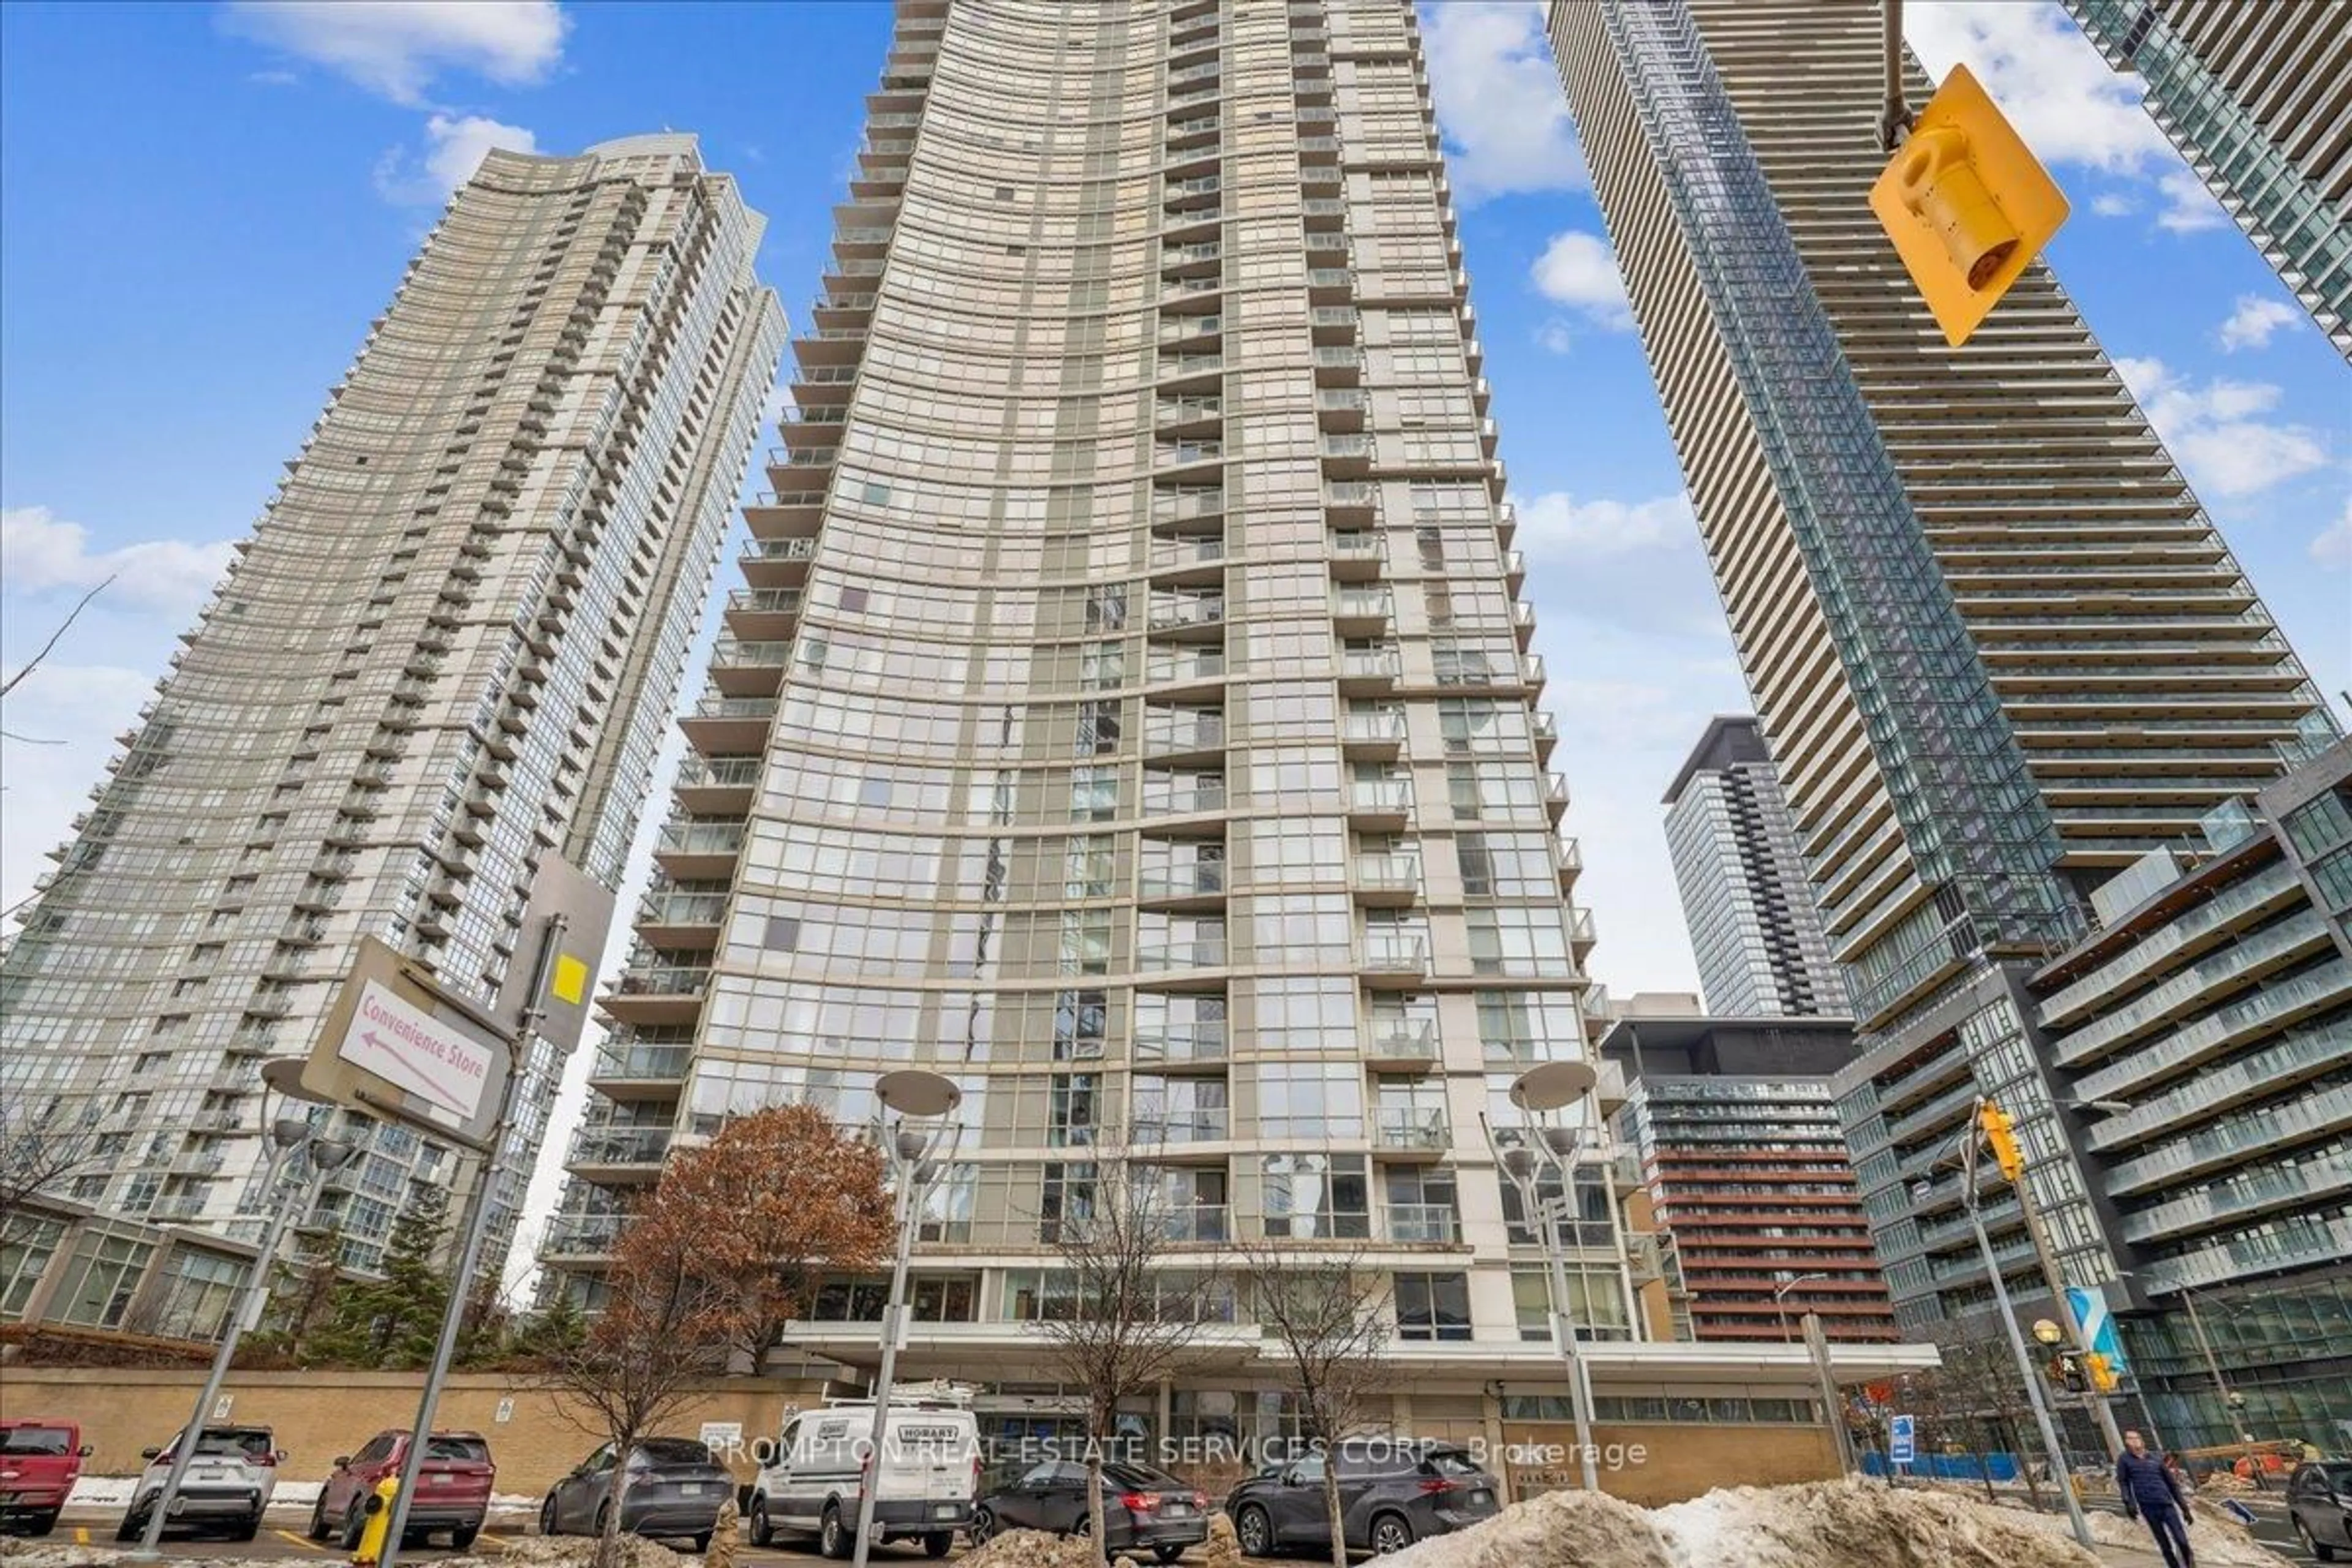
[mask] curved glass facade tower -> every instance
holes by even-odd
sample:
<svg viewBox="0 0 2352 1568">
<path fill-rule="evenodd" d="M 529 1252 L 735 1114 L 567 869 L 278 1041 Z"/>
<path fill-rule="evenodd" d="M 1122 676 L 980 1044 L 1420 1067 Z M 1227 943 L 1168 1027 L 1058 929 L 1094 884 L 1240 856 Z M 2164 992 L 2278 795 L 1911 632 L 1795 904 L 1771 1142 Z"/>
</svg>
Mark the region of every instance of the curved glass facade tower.
<svg viewBox="0 0 2352 1568">
<path fill-rule="evenodd" d="M 94 1148 L 58 1195 L 107 1217 L 163 1222 L 257 1240 L 262 1063 L 309 1050 L 362 937 L 381 938 L 483 1005 L 535 954 L 521 928 L 534 879 L 552 858 L 616 888 L 783 338 L 782 311 L 751 270 L 762 226 L 729 177 L 706 171 L 691 135 L 659 134 L 610 141 L 572 158 L 490 152 L 436 226 L 133 731 L 0 969 L 0 1089 L 12 1114 L 91 1124 Z M 329 1183 L 312 1223 L 356 1269 L 374 1267 L 395 1214 L 417 1188 L 457 1181 L 455 1152 L 389 1126 Z M 502 1249 L 562 1062 L 541 1040 L 519 1109 L 492 1231 Z M 150 1241 L 91 1237 L 85 1279 L 143 1268 Z M 118 1327 L 127 1290 L 91 1290 L 92 1326 Z"/>
<path fill-rule="evenodd" d="M 1399 0 L 1185 0 L 1165 6 L 906 0 L 810 329 L 796 341 L 795 394 L 705 697 L 685 722 L 691 745 L 629 969 L 605 1004 L 616 1026 L 545 1255 L 589 1289 L 627 1187 L 728 1114 L 800 1098 L 862 1121 L 877 1073 L 915 1063 L 964 1086 L 962 1162 L 937 1194 L 918 1255 L 910 1372 L 1032 1384 L 1045 1358 L 1024 1322 L 1053 1308 L 1051 1225 L 1093 1182 L 1099 1139 L 1122 1136 L 1170 1194 L 1179 1245 L 1212 1256 L 1236 1233 L 1363 1242 L 1393 1285 L 1400 1351 L 1461 1369 L 1414 1416 L 1417 1431 L 1479 1430 L 1481 1386 L 1508 1363 L 1551 1370 L 1536 1253 L 1507 1218 L 1476 1119 L 1528 1063 L 1585 1055 L 1587 917 L 1566 898 L 1579 862 L 1554 831 L 1563 809 L 1513 531 L 1412 9 Z M 1637 1329 L 1603 1164 L 1574 1243 L 1579 1318 L 1631 1353 Z M 1163 1392 L 1162 1429 L 1176 1436 L 1241 1418 L 1258 1335 L 1237 1324 L 1223 1378 Z M 794 1345 L 870 1362 L 879 1288 L 841 1281 Z"/>
</svg>

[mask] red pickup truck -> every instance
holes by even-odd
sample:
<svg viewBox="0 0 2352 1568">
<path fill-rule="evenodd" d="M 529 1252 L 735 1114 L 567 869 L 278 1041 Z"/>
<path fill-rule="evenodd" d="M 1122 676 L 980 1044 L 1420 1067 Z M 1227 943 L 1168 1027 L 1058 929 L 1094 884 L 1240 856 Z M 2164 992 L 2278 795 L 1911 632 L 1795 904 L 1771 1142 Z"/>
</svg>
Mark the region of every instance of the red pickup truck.
<svg viewBox="0 0 2352 1568">
<path fill-rule="evenodd" d="M 0 1528 L 23 1531 L 36 1536 L 47 1535 L 54 1527 L 91 1448 L 80 1442 L 78 1426 L 69 1420 L 0 1419 Z"/>
</svg>

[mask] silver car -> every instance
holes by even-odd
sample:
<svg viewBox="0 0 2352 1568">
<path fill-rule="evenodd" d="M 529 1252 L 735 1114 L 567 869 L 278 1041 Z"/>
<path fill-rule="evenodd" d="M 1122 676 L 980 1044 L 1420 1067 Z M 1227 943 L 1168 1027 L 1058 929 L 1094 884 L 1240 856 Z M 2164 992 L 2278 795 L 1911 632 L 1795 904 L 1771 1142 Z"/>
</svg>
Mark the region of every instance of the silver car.
<svg viewBox="0 0 2352 1568">
<path fill-rule="evenodd" d="M 620 1468 L 620 1531 L 646 1537 L 691 1540 L 696 1552 L 707 1552 L 720 1506 L 735 1493 L 731 1473 L 714 1461 L 707 1447 L 698 1440 L 651 1436 L 635 1444 Z M 614 1449 L 607 1443 L 554 1485 L 542 1503 L 540 1524 L 541 1535 L 577 1534 L 602 1535 L 611 1508 L 615 1468 Z"/>
</svg>

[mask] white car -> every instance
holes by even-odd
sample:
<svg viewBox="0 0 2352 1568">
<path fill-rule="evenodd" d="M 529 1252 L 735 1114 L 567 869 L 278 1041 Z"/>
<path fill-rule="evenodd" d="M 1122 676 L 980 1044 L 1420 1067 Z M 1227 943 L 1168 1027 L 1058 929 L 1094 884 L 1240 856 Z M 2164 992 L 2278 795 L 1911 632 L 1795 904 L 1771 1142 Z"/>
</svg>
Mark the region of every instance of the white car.
<svg viewBox="0 0 2352 1568">
<path fill-rule="evenodd" d="M 782 1534 L 814 1535 L 824 1556 L 847 1559 L 855 1546 L 874 1415 L 871 1400 L 829 1404 L 824 1409 L 793 1415 L 782 1428 L 775 1462 L 762 1469 L 753 1486 L 749 1518 L 751 1541 L 766 1546 Z M 969 1407 L 949 1399 L 892 1397 L 875 1499 L 874 1533 L 878 1542 L 919 1540 L 931 1558 L 945 1557 L 957 1534 L 972 1525 L 981 1460 L 976 1422 Z"/>
<path fill-rule="evenodd" d="M 272 1430 L 265 1426 L 206 1425 L 202 1430 L 184 1480 L 167 1512 L 167 1527 L 220 1528 L 232 1539 L 252 1541 L 259 1530 L 285 1452 L 275 1447 Z M 165 1486 L 182 1433 L 162 1447 L 142 1451 L 148 1463 L 116 1535 L 119 1542 L 142 1538 L 152 1510 Z"/>
</svg>

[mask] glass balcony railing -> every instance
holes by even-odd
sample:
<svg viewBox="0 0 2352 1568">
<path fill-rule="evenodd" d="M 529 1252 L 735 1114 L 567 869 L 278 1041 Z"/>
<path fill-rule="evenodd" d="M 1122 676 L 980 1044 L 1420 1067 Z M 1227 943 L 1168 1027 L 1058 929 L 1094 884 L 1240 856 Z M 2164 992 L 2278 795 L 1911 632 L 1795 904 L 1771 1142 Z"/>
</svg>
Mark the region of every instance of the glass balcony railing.
<svg viewBox="0 0 2352 1568">
<path fill-rule="evenodd" d="M 609 1254 L 616 1241 L 623 1220 L 620 1215 L 582 1215 L 559 1214 L 551 1217 L 538 1248 L 542 1255 L 557 1257 L 594 1257 Z"/>
<path fill-rule="evenodd" d="M 629 1127 L 591 1124 L 583 1126 L 572 1139 L 567 1163 L 579 1164 L 647 1165 L 659 1163 L 666 1154 L 673 1134 L 668 1127 Z"/>
<path fill-rule="evenodd" d="M 2183 1231 L 2200 1229 L 2284 1204 L 2319 1206 L 2315 1200 L 2336 1197 L 2352 1187 L 2352 1152 L 2339 1152 L 2325 1159 L 2241 1172 L 2211 1185 L 2125 1216 L 2123 1229 L 2126 1238 L 2142 1245 Z"/>
<path fill-rule="evenodd" d="M 1228 961 L 1226 941 L 1221 937 L 1140 942 L 1136 950 L 1135 967 L 1140 971 L 1176 970 L 1223 967 Z"/>
<path fill-rule="evenodd" d="M 1442 1151 L 1452 1146 L 1452 1133 L 1445 1110 L 1433 1108 L 1384 1108 L 1377 1110 L 1374 1142 L 1381 1148 L 1416 1151 Z"/>
<path fill-rule="evenodd" d="M 2174 1089 L 2137 1102 L 2129 1112 L 2102 1119 L 2091 1125 L 2085 1139 L 2092 1149 L 2102 1151 L 2141 1142 L 2172 1125 L 2198 1118 L 2216 1107 L 2264 1086 L 2305 1076 L 2308 1070 L 2331 1066 L 2352 1054 L 2352 1039 L 2340 1026 L 2293 1030 L 2271 1046 L 2194 1074 Z"/>
<path fill-rule="evenodd" d="M 2129 1194 L 2229 1162 L 2237 1161 L 2338 1126 L 2352 1116 L 2352 1084 L 2347 1084 L 2261 1110 L 2234 1115 L 2192 1135 L 2163 1144 L 2147 1153 L 2116 1163 L 2109 1172 L 2108 1188 L 2113 1193 Z"/>
<path fill-rule="evenodd" d="M 1165 1215 L 1165 1235 L 1172 1242 L 1221 1243 L 1229 1240 L 1228 1206 L 1221 1205 L 1192 1205 L 1178 1206 Z"/>
<path fill-rule="evenodd" d="M 1435 1058 L 1437 1029 L 1434 1018 L 1375 1015 L 1367 1026 L 1366 1054 L 1383 1059 L 1429 1060 Z"/>
<path fill-rule="evenodd" d="M 1405 739 L 1406 726 L 1405 715 L 1400 711 L 1358 712 L 1346 713 L 1342 718 L 1342 734 L 1345 741 L 1369 743 L 1386 742 L 1401 742 Z"/>
<path fill-rule="evenodd" d="M 761 759 L 750 757 L 707 758 L 689 752 L 683 760 L 676 776 L 676 786 L 682 788 L 744 788 L 756 786 L 760 776 Z"/>
<path fill-rule="evenodd" d="M 625 968 L 616 975 L 613 994 L 621 997 L 642 996 L 701 996 L 707 990 L 711 972 L 709 965 L 656 964 Z"/>
<path fill-rule="evenodd" d="M 683 1080 L 692 1058 L 691 1047 L 682 1044 L 650 1044 L 642 1042 L 609 1040 L 598 1047 L 592 1077 L 646 1081 Z"/>
<path fill-rule="evenodd" d="M 2257 987 L 2250 995 L 2154 1039 L 2142 1041 L 2110 1064 L 2077 1080 L 2076 1090 L 2083 1099 L 2116 1099 L 2173 1068 L 2182 1067 L 2263 1026 L 2317 1002 L 2352 992 L 2352 965 L 2339 957 L 2284 982 L 2272 981 Z M 2247 956 L 2247 964 L 2310 942 L 2325 942 L 2325 927 L 2315 911 L 2308 921 L 2314 935 L 2286 937 L 2266 954 Z M 2207 974 L 2189 973 L 2200 983 L 2183 989 L 2189 995 L 2206 988 L 2214 973 L 2231 973 L 2248 965 L 2221 963 L 2234 950 L 2223 950 Z M 2060 1042 L 2057 1059 L 2065 1063 L 2074 1058 L 2074 1038 Z M 2257 945 L 2244 942 L 2236 952 Z"/>
<path fill-rule="evenodd" d="M 1184 716 L 1160 721 L 1147 721 L 1144 730 L 1144 750 L 1146 754 L 1223 750 L 1226 740 L 1224 722 L 1221 712 Z"/>
<path fill-rule="evenodd" d="M 633 922 L 639 925 L 672 925 L 715 926 L 723 919 L 727 895 L 714 892 L 694 893 L 650 893 L 637 905 Z"/>
<path fill-rule="evenodd" d="M 1410 814 L 1414 805 L 1413 786 L 1410 778 L 1375 779 L 1360 779 L 1350 780 L 1349 786 L 1349 801 L 1352 810 L 1368 813 L 1374 812 Z"/>
<path fill-rule="evenodd" d="M 1210 597 L 1153 598 L 1149 612 L 1150 627 L 1156 631 L 1221 624 L 1224 617 L 1225 605 L 1223 596 Z"/>
<path fill-rule="evenodd" d="M 1154 1113 L 1148 1109 L 1139 1110 L 1130 1120 L 1131 1136 L 1139 1142 L 1166 1144 L 1225 1141 L 1231 1134 L 1225 1111 L 1197 1111 L 1171 1114 Z"/>
<path fill-rule="evenodd" d="M 1147 900 L 1223 895 L 1225 889 L 1225 865 L 1221 861 L 1181 866 L 1148 867 L 1138 875 L 1139 896 Z"/>
<path fill-rule="evenodd" d="M 1429 967 L 1429 951 L 1426 937 L 1372 935 L 1365 937 L 1360 948 L 1359 966 L 1365 971 L 1386 973 L 1426 973 Z"/>
<path fill-rule="evenodd" d="M 2234 1238 L 2225 1244 L 2172 1258 L 2148 1268 L 2141 1275 L 2151 1295 L 2160 1296 L 2187 1288 L 2202 1288 L 2242 1276 L 2269 1273 L 2299 1267 L 2336 1263 L 2352 1255 L 2352 1218 L 2298 1215 L 2283 1219 L 2259 1235 Z"/>
<path fill-rule="evenodd" d="M 1354 861 L 1353 880 L 1358 889 L 1369 891 L 1413 892 L 1420 888 L 1421 871 L 1418 855 L 1391 853 L 1359 855 Z"/>
<path fill-rule="evenodd" d="M 740 823 L 666 823 L 656 837 L 656 851 L 683 854 L 734 854 L 740 852 L 744 840 L 745 827 Z"/>
<path fill-rule="evenodd" d="M 1449 1245 L 1459 1240 L 1459 1221 L 1455 1209 L 1448 1204 L 1391 1204 L 1387 1210 L 1387 1239 L 1394 1243 L 1412 1245 Z"/>
<path fill-rule="evenodd" d="M 1133 1045 L 1137 1059 L 1150 1061 L 1214 1061 L 1226 1059 L 1228 1052 L 1227 1031 L 1223 1022 L 1170 1023 L 1139 1020 L 1133 1027 Z"/>
</svg>

